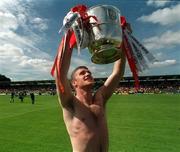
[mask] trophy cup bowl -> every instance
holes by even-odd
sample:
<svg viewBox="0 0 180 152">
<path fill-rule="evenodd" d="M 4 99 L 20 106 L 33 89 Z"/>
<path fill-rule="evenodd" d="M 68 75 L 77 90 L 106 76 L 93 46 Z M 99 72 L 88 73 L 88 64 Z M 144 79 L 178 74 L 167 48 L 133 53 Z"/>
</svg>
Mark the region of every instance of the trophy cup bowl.
<svg viewBox="0 0 180 152">
<path fill-rule="evenodd" d="M 90 41 L 88 47 L 89 51 L 92 55 L 91 60 L 93 63 L 100 64 L 106 64 L 114 62 L 120 58 L 121 58 L 122 51 L 120 48 L 122 41 L 122 30 L 120 24 L 120 12 L 116 7 L 109 5 L 96 5 L 98 6 L 91 7 L 87 12 L 89 16 L 94 16 L 97 18 L 97 22 L 94 18 L 90 18 L 91 29 L 89 34 L 90 36 Z"/>
</svg>

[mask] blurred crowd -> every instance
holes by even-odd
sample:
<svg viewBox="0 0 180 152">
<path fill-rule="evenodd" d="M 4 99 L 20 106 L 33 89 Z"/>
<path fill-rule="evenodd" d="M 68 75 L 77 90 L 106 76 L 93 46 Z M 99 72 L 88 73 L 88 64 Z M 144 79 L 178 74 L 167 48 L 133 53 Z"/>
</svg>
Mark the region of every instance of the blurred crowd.
<svg viewBox="0 0 180 152">
<path fill-rule="evenodd" d="M 137 89 L 131 86 L 124 86 L 118 85 L 120 86 L 116 88 L 115 93 L 116 94 L 137 94 L 135 93 L 142 94 L 159 94 L 164 93 L 169 94 L 169 93 L 173 94 L 180 93 L 180 83 L 178 81 L 173 83 L 171 83 L 163 81 L 164 82 L 158 82 L 156 85 L 155 83 L 141 84 L 139 88 Z"/>
<path fill-rule="evenodd" d="M 122 95 L 131 94 L 151 94 L 170 93 L 180 93 L 180 83 L 179 81 L 171 82 L 161 81 L 163 82 L 157 81 L 159 82 L 146 82 L 140 83 L 140 87 L 137 89 L 136 90 L 133 86 L 135 85 L 132 83 L 126 83 L 120 82 L 114 93 L 117 94 L 124 94 Z M 36 95 L 55 95 L 56 93 L 56 88 L 54 84 L 52 85 L 44 85 L 38 86 L 40 85 L 28 86 L 21 86 L 11 87 L 11 86 L 3 88 L 0 87 L 0 92 L 1 96 L 3 93 L 4 95 L 8 94 L 10 95 L 13 91 L 16 97 L 17 96 L 20 94 L 23 94 L 23 96 L 30 95 L 30 93 L 34 93 Z M 99 88 L 99 87 L 105 82 L 101 81 L 95 83 L 94 90 L 95 90 Z"/>
<path fill-rule="evenodd" d="M 31 88 L 26 87 L 22 87 L 20 88 L 8 88 L 0 89 L 0 93 L 1 95 L 4 94 L 4 95 L 11 94 L 13 91 L 15 95 L 15 96 L 19 96 L 19 94 L 23 94 L 23 96 L 31 95 L 29 94 L 31 93 L 33 92 L 35 95 L 55 95 L 56 93 L 56 89 L 54 89 L 50 87 L 32 87 L 34 88 L 30 87 Z"/>
<path fill-rule="evenodd" d="M 159 94 L 164 93 L 168 94 L 170 93 L 174 94 L 176 93 L 180 93 L 180 86 L 179 88 L 175 88 L 171 86 L 169 86 L 166 88 L 150 87 L 141 87 L 137 89 L 133 87 L 120 87 L 116 88 L 115 93 L 116 94 L 125 94 L 123 95 L 132 94 Z"/>
</svg>

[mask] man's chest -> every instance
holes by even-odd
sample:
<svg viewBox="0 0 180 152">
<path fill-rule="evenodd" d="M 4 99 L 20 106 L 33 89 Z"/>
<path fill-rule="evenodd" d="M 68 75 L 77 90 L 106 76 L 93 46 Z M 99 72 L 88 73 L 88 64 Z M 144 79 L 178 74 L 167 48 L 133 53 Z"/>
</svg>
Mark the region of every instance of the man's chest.
<svg viewBox="0 0 180 152">
<path fill-rule="evenodd" d="M 80 115 L 88 118 L 89 117 L 95 117 L 93 116 L 98 117 L 103 114 L 104 114 L 104 107 L 101 101 L 95 100 L 91 102 L 90 103 L 92 104 L 80 103 L 81 102 L 76 103 L 74 107 L 74 111 L 76 115 Z"/>
</svg>

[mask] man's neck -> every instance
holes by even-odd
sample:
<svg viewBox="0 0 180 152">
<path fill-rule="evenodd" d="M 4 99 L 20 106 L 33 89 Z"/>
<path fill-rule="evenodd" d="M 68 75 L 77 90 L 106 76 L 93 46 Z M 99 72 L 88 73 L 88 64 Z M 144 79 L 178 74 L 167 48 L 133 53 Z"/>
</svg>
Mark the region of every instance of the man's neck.
<svg viewBox="0 0 180 152">
<path fill-rule="evenodd" d="M 77 89 L 76 92 L 76 96 L 79 100 L 81 102 L 85 104 L 89 104 L 88 105 L 92 104 L 93 99 L 92 90 L 90 89 L 91 90 L 87 89 L 88 90 L 82 89 Z"/>
</svg>

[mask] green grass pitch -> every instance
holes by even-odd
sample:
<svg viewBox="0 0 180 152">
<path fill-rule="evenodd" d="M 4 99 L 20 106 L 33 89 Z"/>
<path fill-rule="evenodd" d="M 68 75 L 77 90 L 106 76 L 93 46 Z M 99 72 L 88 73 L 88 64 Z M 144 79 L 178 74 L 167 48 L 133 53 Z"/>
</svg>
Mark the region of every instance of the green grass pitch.
<svg viewBox="0 0 180 152">
<path fill-rule="evenodd" d="M 113 95 L 111 99 L 108 102 L 107 107 L 107 115 L 109 130 L 110 145 L 109 146 L 109 152 L 180 152 L 180 95 L 170 95 L 162 94 L 160 95 L 129 95 L 125 96 L 119 95 Z M 66 131 L 62 117 L 62 112 L 59 105 L 58 106 L 57 96 L 36 96 L 36 101 L 35 105 L 31 105 L 30 97 L 26 97 L 23 104 L 15 97 L 15 103 L 9 103 L 10 96 L 0 96 L 0 152 L 71 152 L 71 147 L 70 142 Z"/>
</svg>

